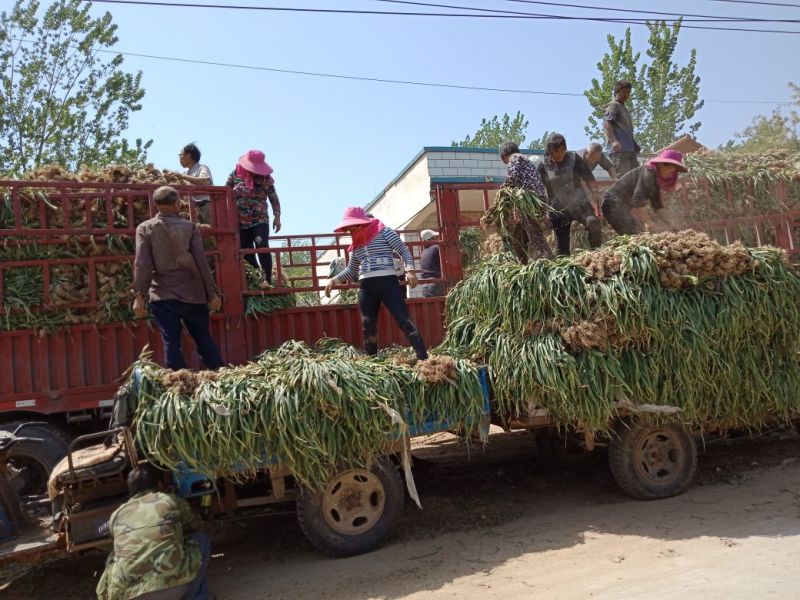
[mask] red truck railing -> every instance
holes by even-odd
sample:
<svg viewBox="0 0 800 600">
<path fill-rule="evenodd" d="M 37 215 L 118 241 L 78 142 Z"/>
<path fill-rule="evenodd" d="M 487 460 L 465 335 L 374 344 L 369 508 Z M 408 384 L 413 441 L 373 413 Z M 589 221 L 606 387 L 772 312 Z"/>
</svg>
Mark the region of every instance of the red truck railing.
<svg viewBox="0 0 800 600">
<path fill-rule="evenodd" d="M 9 298 L 3 285 L 15 268 L 31 268 L 38 271 L 38 304 L 23 307 L 33 313 L 58 309 L 79 312 L 104 308 L 102 280 L 107 280 L 108 265 L 121 265 L 130 270 L 135 226 L 156 212 L 151 195 L 157 186 L 93 183 L 0 181 L 0 251 L 6 250 L 0 268 L 0 317 L 7 318 L 22 307 L 3 306 Z M 246 316 L 246 302 L 251 296 L 307 293 L 319 297 L 327 281 L 328 263 L 337 254 L 347 257 L 348 239 L 334 234 L 271 237 L 269 250 L 240 250 L 237 213 L 229 189 L 217 187 L 178 187 L 184 196 L 212 196 L 211 225 L 202 228 L 207 255 L 214 267 L 216 281 L 224 302 L 222 312 L 212 318 L 212 332 L 227 363 L 241 363 L 287 340 L 296 339 L 312 343 L 323 336 L 338 337 L 357 345 L 363 344 L 358 308 L 351 304 L 333 304 L 292 308 L 272 313 Z M 69 420 L 84 420 L 109 405 L 122 375 L 146 345 L 154 351 L 156 360 L 164 360 L 160 336 L 151 321 L 71 323 L 48 332 L 31 328 L 0 328 L 0 412 L 12 417 L 22 413 L 66 414 Z M 409 309 L 429 346 L 442 340 L 444 298 L 409 299 Z M 244 254 L 270 252 L 277 266 L 279 286 L 265 291 L 246 287 Z M 60 270 L 76 266 L 86 275 L 81 298 L 59 301 L 52 292 Z M 383 346 L 406 341 L 387 313 L 380 318 L 379 339 Z M 53 248 L 58 258 L 41 258 L 32 253 L 18 260 L 8 259 L 9 251 L 32 246 Z M 185 340 L 185 353 L 191 367 L 200 368 L 191 340 Z M 435 242 L 408 241 L 417 257 L 424 246 Z M 451 270 L 446 277 L 454 282 L 462 275 Z M 80 247 L 72 256 L 64 257 L 68 247 Z M 196 219 L 196 209 L 190 204 L 190 218 Z M 406 232 L 409 238 L 418 239 L 418 232 Z M 118 299 L 127 306 L 131 298 Z M 121 241 L 128 250 L 119 250 Z"/>
</svg>

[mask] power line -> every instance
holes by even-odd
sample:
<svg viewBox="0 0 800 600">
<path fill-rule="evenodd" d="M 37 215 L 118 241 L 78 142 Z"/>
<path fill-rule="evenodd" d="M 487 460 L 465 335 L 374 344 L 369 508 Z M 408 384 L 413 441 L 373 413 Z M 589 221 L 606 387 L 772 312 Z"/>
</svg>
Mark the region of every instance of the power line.
<svg viewBox="0 0 800 600">
<path fill-rule="evenodd" d="M 800 23 L 800 19 L 785 19 L 742 17 L 729 17 L 717 15 L 711 15 L 684 13 L 674 13 L 655 11 L 616 8 L 555 2 L 524 0 L 505 0 L 512 2 L 563 7 L 638 14 L 665 15 L 675 18 L 679 17 L 685 22 L 712 23 L 719 22 L 723 23 L 734 22 L 751 22 L 782 23 L 795 24 Z M 607 17 L 585 17 L 566 15 L 555 15 L 495 9 L 490 9 L 407 0 L 371 0 L 375 2 L 463 10 L 469 10 L 490 13 L 531 16 L 539 18 L 554 19 L 595 20 L 625 23 L 640 24 L 652 19 L 640 17 L 630 17 L 626 20 Z M 698 17 L 687 19 L 684 17 Z"/>
<path fill-rule="evenodd" d="M 637 9 L 630 9 L 610 7 L 602 7 L 590 5 L 546 1 L 530 0 L 504 0 L 507 2 L 538 5 L 553 6 L 569 8 L 600 10 L 625 13 L 658 15 L 676 17 L 694 17 L 703 18 L 707 20 L 731 21 L 758 22 L 797 22 L 797 20 L 785 19 L 770 19 L 746 17 L 728 17 L 720 15 L 711 15 L 677 12 L 668 12 Z M 388 0 L 375 0 L 378 1 L 390 1 Z"/>
<path fill-rule="evenodd" d="M 96 52 L 148 59 L 222 67 L 296 75 L 378 83 L 465 90 L 508 93 L 532 95 L 541 95 L 571 97 L 583 97 L 584 93 L 487 87 L 435 82 L 428 82 L 339 74 L 298 70 L 270 67 L 175 57 L 102 49 L 97 49 Z M 792 101 L 740 100 L 704 100 L 709 103 L 792 105 Z M 33 41 L 21 38 L 8 38 L 25 43 L 33 43 Z"/>
<path fill-rule="evenodd" d="M 498 92 L 505 93 L 570 97 L 583 97 L 584 93 L 505 88 L 501 88 L 434 82 L 426 82 L 361 76 L 297 70 L 230 63 L 154 55 L 149 54 L 126 52 L 116 52 L 112 50 L 99 50 L 99 52 L 119 54 L 126 56 L 214 66 L 297 75 L 378 83 L 477 91 Z M 710 103 L 749 104 L 763 104 L 788 105 L 793 103 L 789 101 L 743 100 L 705 100 Z"/>
<path fill-rule="evenodd" d="M 769 6 L 779 7 L 800 8 L 799 4 L 784 3 L 770 2 L 756 1 L 744 0 L 710 0 L 708 1 L 719 2 L 741 4 Z"/>
<path fill-rule="evenodd" d="M 615 18 L 597 17 L 587 17 L 560 15 L 544 15 L 468 13 L 451 13 L 396 11 L 384 11 L 345 9 L 327 9 L 288 7 L 275 7 L 236 5 L 204 4 L 171 1 L 167 2 L 158 2 L 151 0 L 84 0 L 100 3 L 130 5 L 190 8 L 267 11 L 272 12 L 289 12 L 313 14 L 330 14 L 435 17 L 491 19 L 547 19 L 577 21 L 607 22 L 645 25 L 644 20 L 624 20 Z M 785 34 L 800 34 L 798 30 L 784 30 L 704 26 L 698 25 L 682 25 L 683 28 L 703 30 Z"/>
</svg>

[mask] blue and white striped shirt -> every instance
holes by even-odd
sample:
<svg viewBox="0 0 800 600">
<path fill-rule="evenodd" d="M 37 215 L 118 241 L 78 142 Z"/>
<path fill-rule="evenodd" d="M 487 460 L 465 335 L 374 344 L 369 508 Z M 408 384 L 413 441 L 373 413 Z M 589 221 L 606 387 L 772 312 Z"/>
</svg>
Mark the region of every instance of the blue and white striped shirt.
<svg viewBox="0 0 800 600">
<path fill-rule="evenodd" d="M 388 227 L 384 227 L 369 244 L 357 247 L 350 254 L 349 263 L 343 271 L 333 278 L 334 284 L 339 284 L 356 279 L 362 279 L 381 276 L 397 275 L 394 268 L 393 251 L 401 255 L 407 270 L 414 269 L 414 263 L 412 254 L 396 232 Z"/>
</svg>

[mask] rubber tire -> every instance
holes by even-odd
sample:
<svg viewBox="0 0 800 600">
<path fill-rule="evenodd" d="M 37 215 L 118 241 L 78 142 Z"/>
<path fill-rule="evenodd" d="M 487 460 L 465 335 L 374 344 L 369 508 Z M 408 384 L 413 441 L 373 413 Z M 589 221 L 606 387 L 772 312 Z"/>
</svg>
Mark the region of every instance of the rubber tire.
<svg viewBox="0 0 800 600">
<path fill-rule="evenodd" d="M 66 456 L 70 438 L 65 432 L 52 425 L 36 425 L 22 430 L 19 435 L 28 437 L 43 438 L 43 442 L 22 442 L 15 445 L 8 456 L 11 461 L 16 457 L 28 459 L 36 462 L 46 471 L 48 478 L 54 467 Z M 23 490 L 23 495 L 38 495 L 47 493 L 47 481 L 40 489 L 32 490 Z M 0 429 L 12 431 L 23 421 L 0 424 Z"/>
<path fill-rule="evenodd" d="M 347 557 L 367 553 L 381 546 L 390 536 L 398 519 L 402 513 L 405 501 L 405 488 L 397 465 L 387 459 L 377 460 L 371 471 L 379 478 L 384 490 L 385 502 L 383 513 L 370 529 L 357 535 L 345 535 L 333 530 L 326 522 L 322 509 L 324 491 L 316 493 L 301 492 L 297 500 L 297 518 L 304 535 L 315 548 L 334 558 Z"/>
<path fill-rule="evenodd" d="M 536 432 L 537 456 L 543 466 L 550 468 L 555 468 L 580 471 L 589 470 L 600 464 L 606 456 L 605 447 L 597 447 L 593 450 L 584 450 L 580 452 L 573 452 L 565 446 L 564 436 L 555 431 L 548 431 Z"/>
<path fill-rule="evenodd" d="M 634 422 L 619 422 L 615 428 L 616 437 L 612 439 L 609 450 L 609 464 L 612 475 L 619 486 L 624 492 L 634 498 L 642 500 L 651 500 L 665 498 L 681 494 L 689 487 L 697 468 L 697 445 L 690 433 L 681 424 L 650 425 Z M 680 461 L 677 467 L 677 473 L 671 480 L 661 483 L 645 478 L 636 467 L 637 452 L 646 437 L 657 431 L 663 431 L 671 436 L 680 448 Z"/>
</svg>

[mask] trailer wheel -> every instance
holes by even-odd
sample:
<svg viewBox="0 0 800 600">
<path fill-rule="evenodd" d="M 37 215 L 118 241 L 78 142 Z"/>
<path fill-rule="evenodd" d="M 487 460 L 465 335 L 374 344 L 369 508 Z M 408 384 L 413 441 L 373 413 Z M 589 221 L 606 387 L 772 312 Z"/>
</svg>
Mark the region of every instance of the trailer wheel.
<svg viewBox="0 0 800 600">
<path fill-rule="evenodd" d="M 605 447 L 597 447 L 593 450 L 587 450 L 584 445 L 584 440 L 582 435 L 567 433 L 563 435 L 556 431 L 547 430 L 536 434 L 537 455 L 544 466 L 557 468 L 581 470 L 590 469 L 598 465 L 606 457 Z"/>
<path fill-rule="evenodd" d="M 8 465 L 11 475 L 10 484 L 19 496 L 34 496 L 46 494 L 49 476 L 55 466 L 66 456 L 69 442 L 67 434 L 52 425 L 35 425 L 24 429 L 20 432 L 20 436 L 42 438 L 43 442 L 22 442 L 14 445 L 9 454 Z M 0 424 L 3 430 L 12 431 L 23 421 Z"/>
<path fill-rule="evenodd" d="M 323 490 L 317 493 L 302 491 L 297 501 L 297 513 L 300 526 L 307 539 L 319 550 L 333 557 L 345 557 L 366 553 L 382 545 L 390 535 L 396 522 L 402 511 L 405 499 L 403 483 L 397 466 L 387 459 L 380 459 L 371 469 L 355 468 L 343 470 L 336 474 Z"/>
<path fill-rule="evenodd" d="M 618 437 L 612 440 L 609 450 L 609 462 L 612 475 L 622 490 L 634 498 L 645 500 L 664 498 L 680 494 L 689 486 L 697 468 L 697 447 L 694 439 L 681 424 L 649 425 L 635 422 L 629 423 L 621 422 L 614 428 Z"/>
</svg>

